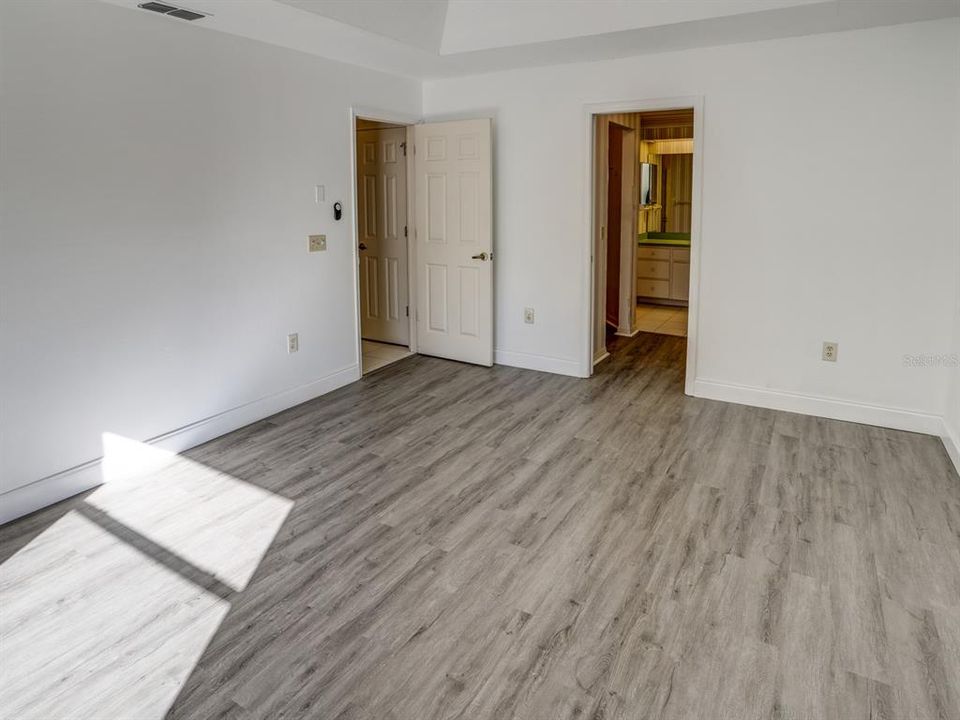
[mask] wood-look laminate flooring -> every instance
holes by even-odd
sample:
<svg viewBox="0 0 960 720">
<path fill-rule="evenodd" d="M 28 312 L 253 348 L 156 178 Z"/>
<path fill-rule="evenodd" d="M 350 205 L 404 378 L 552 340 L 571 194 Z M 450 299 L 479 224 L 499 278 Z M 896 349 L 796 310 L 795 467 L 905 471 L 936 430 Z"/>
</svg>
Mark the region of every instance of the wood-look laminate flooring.
<svg viewBox="0 0 960 720">
<path fill-rule="evenodd" d="M 487 369 L 414 355 L 356 383 L 187 452 L 189 468 L 205 468 L 224 489 L 197 499 L 206 510 L 184 519 L 194 500 L 165 515 L 155 509 L 168 494 L 135 483 L 127 493 L 76 498 L 0 529 L 0 558 L 16 577 L 0 583 L 17 616 L 0 648 L 5 676 L 20 682 L 4 709 L 16 718 L 317 718 L 323 720 L 745 718 L 950 720 L 960 718 L 960 482 L 938 438 L 686 397 L 682 393 L 684 339 L 643 334 L 614 342 L 612 356 L 589 381 L 503 367 Z M 83 644 L 76 636 L 108 634 L 126 618 L 135 625 L 112 640 Z M 170 527 L 180 522 L 204 536 L 202 544 Z M 74 647 L 86 648 L 65 666 L 52 661 Z M 184 480 L 184 498 L 209 483 Z M 87 596 L 94 620 L 76 620 Z M 81 543 L 111 545 L 121 546 L 98 554 Z M 135 556 L 151 561 L 131 578 Z M 66 549 L 49 540 L 59 527 Z"/>
</svg>

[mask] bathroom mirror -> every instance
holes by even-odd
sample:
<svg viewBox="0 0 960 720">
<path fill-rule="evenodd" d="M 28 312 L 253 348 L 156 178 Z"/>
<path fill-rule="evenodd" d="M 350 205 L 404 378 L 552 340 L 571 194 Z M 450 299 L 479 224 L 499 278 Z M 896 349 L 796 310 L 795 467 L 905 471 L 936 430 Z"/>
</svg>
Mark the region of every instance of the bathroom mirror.
<svg viewBox="0 0 960 720">
<path fill-rule="evenodd" d="M 650 163 L 640 163 L 640 194 L 639 205 L 643 207 L 657 204 L 657 165 Z"/>
</svg>

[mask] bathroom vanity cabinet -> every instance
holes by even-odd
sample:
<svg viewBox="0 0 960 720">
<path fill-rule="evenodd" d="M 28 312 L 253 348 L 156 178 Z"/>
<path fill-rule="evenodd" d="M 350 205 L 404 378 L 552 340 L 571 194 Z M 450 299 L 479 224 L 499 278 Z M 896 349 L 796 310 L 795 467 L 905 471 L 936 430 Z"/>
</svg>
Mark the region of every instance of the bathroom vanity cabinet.
<svg viewBox="0 0 960 720">
<path fill-rule="evenodd" d="M 645 244 L 638 244 L 636 257 L 637 295 L 639 299 L 655 300 L 669 303 L 686 305 L 689 297 L 689 273 L 690 251 L 689 247 L 676 247 Z"/>
</svg>

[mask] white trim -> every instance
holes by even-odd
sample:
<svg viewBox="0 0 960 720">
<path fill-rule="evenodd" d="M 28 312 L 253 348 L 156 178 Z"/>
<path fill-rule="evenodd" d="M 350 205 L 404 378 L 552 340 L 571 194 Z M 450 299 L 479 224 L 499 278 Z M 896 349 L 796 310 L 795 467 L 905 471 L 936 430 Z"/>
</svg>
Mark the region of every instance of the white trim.
<svg viewBox="0 0 960 720">
<path fill-rule="evenodd" d="M 415 235 L 416 231 L 415 218 L 415 182 L 416 178 L 414 168 L 415 125 L 408 125 L 406 129 L 406 175 L 407 223 L 408 232 L 406 238 L 407 254 L 408 296 L 407 300 L 409 336 L 409 349 L 413 354 L 418 354 L 418 336 L 416 294 L 417 287 L 416 280 L 416 250 Z"/>
<path fill-rule="evenodd" d="M 407 183 L 407 257 L 408 291 L 407 305 L 410 313 L 408 317 L 409 329 L 408 349 L 413 353 L 417 354 L 416 301 L 416 287 L 413 273 L 415 258 L 413 241 L 415 230 L 413 172 L 413 126 L 422 123 L 423 119 L 403 113 L 355 105 L 349 108 L 350 175 L 351 221 L 350 237 L 352 241 L 351 260 L 353 267 L 353 292 L 356 345 L 356 363 L 362 368 L 362 336 L 360 308 L 359 265 L 359 230 L 357 183 L 356 136 L 356 123 L 358 119 L 363 119 L 406 126 L 407 153 L 405 157 L 405 164 Z"/>
<path fill-rule="evenodd" d="M 632 337 L 635 332 L 636 314 L 636 263 L 638 199 L 637 182 L 637 157 L 640 140 L 639 135 L 631 128 L 620 125 L 622 138 L 621 145 L 621 216 L 619 300 L 618 325 L 617 335 Z M 624 206 L 628 206 L 630 222 L 623 224 Z M 625 159 L 630 162 L 630 171 L 624 167 Z M 628 172 L 630 181 L 628 187 L 624 181 Z M 595 296 L 595 289 L 591 288 L 591 296 Z M 612 121 L 608 123 L 608 134 L 609 126 L 617 124 Z M 606 198 L 609 205 L 609 191 Z M 595 224 L 591 220 L 591 228 Z M 593 334 L 591 330 L 591 343 Z"/>
<path fill-rule="evenodd" d="M 939 436 L 944 426 L 942 416 L 898 408 L 893 408 L 851 401 L 735 384 L 697 378 L 693 394 L 697 397 L 801 414 Z"/>
<path fill-rule="evenodd" d="M 594 359 L 593 362 L 594 368 L 598 364 L 610 357 L 610 353 L 604 349 L 604 352 Z"/>
<path fill-rule="evenodd" d="M 535 354 L 501 350 L 494 350 L 494 364 L 577 377 L 589 377 L 582 373 L 580 363 L 575 360 L 564 359 Z"/>
<path fill-rule="evenodd" d="M 360 379 L 360 365 L 354 363 L 304 385 L 255 400 L 143 441 L 173 452 L 181 452 L 240 428 L 325 394 Z M 99 485 L 103 483 L 100 468 L 102 458 L 97 458 L 38 480 L 0 495 L 0 525 Z"/>
<path fill-rule="evenodd" d="M 954 465 L 958 474 L 960 474 L 960 436 L 950 428 L 944 419 L 942 422 L 941 439 L 947 453 Z"/>
<path fill-rule="evenodd" d="M 629 113 L 692 107 L 694 111 L 693 203 L 691 221 L 690 287 L 688 302 L 688 318 L 685 381 L 685 394 L 694 395 L 698 352 L 700 261 L 703 241 L 701 231 L 704 121 L 704 96 L 684 96 L 671 98 L 596 103 L 584 104 L 585 141 L 583 147 L 583 158 L 585 170 L 584 197 L 584 242 L 582 255 L 581 304 L 583 328 L 582 337 L 586 339 L 579 364 L 581 377 L 589 377 L 593 372 L 593 351 L 594 273 L 591 261 L 594 241 L 594 149 L 594 116 L 612 113 Z"/>
</svg>

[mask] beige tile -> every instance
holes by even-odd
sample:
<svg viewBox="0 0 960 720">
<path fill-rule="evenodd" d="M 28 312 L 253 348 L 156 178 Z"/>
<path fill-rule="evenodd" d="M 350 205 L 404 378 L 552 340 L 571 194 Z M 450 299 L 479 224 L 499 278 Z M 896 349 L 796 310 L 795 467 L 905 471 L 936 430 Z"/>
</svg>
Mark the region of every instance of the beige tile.
<svg viewBox="0 0 960 720">
<path fill-rule="evenodd" d="M 383 358 L 368 354 L 363 354 L 362 371 L 365 374 L 381 368 L 392 363 L 393 361 L 387 358 Z"/>
<path fill-rule="evenodd" d="M 687 326 L 686 322 L 667 321 L 660 326 L 655 332 L 660 334 L 684 337 L 686 337 L 687 331 Z"/>
<path fill-rule="evenodd" d="M 636 313 L 636 329 L 642 332 L 646 332 L 685 337 L 687 333 L 688 309 L 680 307 L 647 305 L 642 304 L 637 306 Z"/>
<path fill-rule="evenodd" d="M 363 348 L 363 353 L 368 355 L 390 359 L 396 359 L 407 356 L 410 351 L 405 347 L 385 343 L 381 343 L 369 341 L 364 341 Z"/>
<path fill-rule="evenodd" d="M 638 319 L 636 325 L 636 329 L 645 332 L 656 332 L 658 328 L 665 323 L 659 319 L 645 319 Z"/>
<path fill-rule="evenodd" d="M 365 374 L 381 368 L 406 357 L 412 354 L 408 348 L 386 343 L 380 343 L 363 339 L 362 344 L 363 351 L 362 356 L 362 372 Z"/>
</svg>

